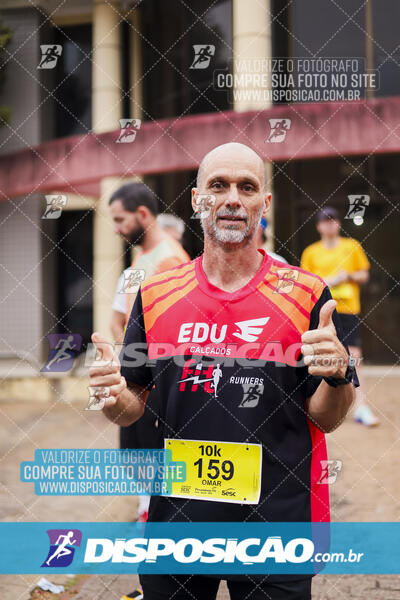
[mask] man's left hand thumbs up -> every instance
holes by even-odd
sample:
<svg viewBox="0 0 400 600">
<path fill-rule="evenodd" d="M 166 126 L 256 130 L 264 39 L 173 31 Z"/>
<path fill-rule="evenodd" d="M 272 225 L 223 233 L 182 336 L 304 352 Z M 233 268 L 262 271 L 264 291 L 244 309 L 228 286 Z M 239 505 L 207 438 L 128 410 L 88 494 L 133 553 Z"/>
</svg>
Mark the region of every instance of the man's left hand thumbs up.
<svg viewBox="0 0 400 600">
<path fill-rule="evenodd" d="M 326 377 L 344 378 L 348 364 L 348 355 L 346 350 L 338 338 L 332 316 L 337 304 L 335 300 L 329 299 L 322 307 L 320 311 L 318 328 L 306 332 L 301 336 L 302 344 L 301 351 L 303 355 L 305 365 L 307 365 L 309 374 Z"/>
<path fill-rule="evenodd" d="M 332 316 L 337 304 L 336 300 L 331 299 L 326 302 L 322 307 L 320 311 L 318 329 L 321 329 L 325 327 L 329 327 L 333 328 L 333 329 L 336 334 L 336 329 L 333 322 Z"/>
</svg>

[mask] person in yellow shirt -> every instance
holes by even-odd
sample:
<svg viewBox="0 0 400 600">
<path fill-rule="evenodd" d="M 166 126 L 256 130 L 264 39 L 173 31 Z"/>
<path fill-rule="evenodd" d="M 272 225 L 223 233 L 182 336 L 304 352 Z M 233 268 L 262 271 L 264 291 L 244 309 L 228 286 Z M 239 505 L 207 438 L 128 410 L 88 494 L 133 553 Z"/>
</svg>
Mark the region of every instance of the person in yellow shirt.
<svg viewBox="0 0 400 600">
<path fill-rule="evenodd" d="M 338 212 L 333 207 L 326 207 L 317 214 L 316 228 L 322 239 L 312 244 L 305 249 L 301 258 L 301 268 L 314 273 L 323 278 L 330 289 L 332 296 L 337 302 L 336 310 L 340 314 L 344 335 L 344 340 L 347 344 L 351 355 L 355 358 L 357 365 L 362 357 L 361 353 L 360 322 L 359 316 L 360 310 L 360 285 L 366 283 L 369 279 L 370 264 L 366 255 L 359 242 L 354 239 L 339 236 L 341 226 Z M 357 389 L 354 416 L 356 421 L 368 426 L 378 425 L 378 420 L 365 401 L 360 374 L 360 365 L 357 370 L 361 386 Z"/>
</svg>

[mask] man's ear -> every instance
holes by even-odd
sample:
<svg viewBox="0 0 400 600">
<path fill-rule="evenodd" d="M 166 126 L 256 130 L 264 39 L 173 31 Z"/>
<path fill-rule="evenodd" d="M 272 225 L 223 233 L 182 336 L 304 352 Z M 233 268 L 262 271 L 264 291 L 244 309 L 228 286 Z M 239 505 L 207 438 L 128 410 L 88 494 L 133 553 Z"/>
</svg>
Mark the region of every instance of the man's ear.
<svg viewBox="0 0 400 600">
<path fill-rule="evenodd" d="M 265 217 L 270 209 L 271 204 L 272 200 L 272 193 L 268 192 L 265 195 L 264 199 L 265 205 L 262 215 L 264 217 Z"/>
<path fill-rule="evenodd" d="M 143 205 L 141 205 L 137 208 L 136 213 L 139 218 L 139 220 L 142 224 L 143 221 L 147 221 L 150 215 L 151 216 L 152 215 L 151 211 L 145 206 Z"/>
</svg>

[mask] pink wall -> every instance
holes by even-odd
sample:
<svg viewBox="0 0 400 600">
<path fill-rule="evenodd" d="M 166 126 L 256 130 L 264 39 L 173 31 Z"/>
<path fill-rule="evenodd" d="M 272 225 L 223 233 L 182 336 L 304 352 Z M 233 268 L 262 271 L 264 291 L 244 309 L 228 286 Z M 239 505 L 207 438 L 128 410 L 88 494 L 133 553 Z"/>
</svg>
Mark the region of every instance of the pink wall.
<svg viewBox="0 0 400 600">
<path fill-rule="evenodd" d="M 213 113 L 144 123 L 132 144 L 115 144 L 119 131 L 93 135 L 84 135 L 50 141 L 35 147 L 1 157 L 0 176 L 0 200 L 36 192 L 63 191 L 98 195 L 98 181 L 105 176 L 122 176 L 194 169 L 207 151 L 219 144 L 230 141 L 237 141 L 250 145 L 266 160 L 279 161 L 358 154 L 400 152 L 400 96 L 357 102 L 301 104 L 276 106 L 264 111 Z M 291 127 L 283 143 L 265 143 L 269 130 L 268 118 L 291 118 Z"/>
</svg>

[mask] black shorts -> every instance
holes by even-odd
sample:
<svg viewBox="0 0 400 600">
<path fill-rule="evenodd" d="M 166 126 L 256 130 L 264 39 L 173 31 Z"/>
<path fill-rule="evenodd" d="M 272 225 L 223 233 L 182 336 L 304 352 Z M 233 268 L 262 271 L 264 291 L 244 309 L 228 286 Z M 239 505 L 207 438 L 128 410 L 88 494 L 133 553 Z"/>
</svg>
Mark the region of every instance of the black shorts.
<svg viewBox="0 0 400 600">
<path fill-rule="evenodd" d="M 342 313 L 338 313 L 341 321 L 344 337 L 344 342 L 349 346 L 361 347 L 360 324 L 360 320 L 358 315 L 352 314 Z"/>
<path fill-rule="evenodd" d="M 144 595 L 144 600 L 215 600 L 221 579 L 199 575 L 192 576 L 184 575 L 140 575 L 140 581 Z M 281 582 L 269 582 L 266 575 L 265 581 L 260 583 L 259 576 L 257 582 L 253 582 L 250 575 L 247 581 L 239 581 L 227 580 L 231 600 L 311 600 L 311 578 Z"/>
</svg>

